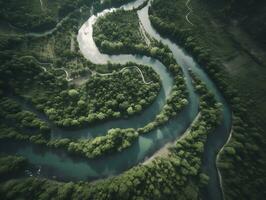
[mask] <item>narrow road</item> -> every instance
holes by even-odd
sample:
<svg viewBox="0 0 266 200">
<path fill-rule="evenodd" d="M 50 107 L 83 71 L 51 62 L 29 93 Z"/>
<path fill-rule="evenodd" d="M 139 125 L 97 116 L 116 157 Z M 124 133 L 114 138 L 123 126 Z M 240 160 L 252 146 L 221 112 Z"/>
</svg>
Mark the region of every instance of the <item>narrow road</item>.
<svg viewBox="0 0 266 200">
<path fill-rule="evenodd" d="M 231 130 L 228 138 L 226 142 L 223 146 L 218 153 L 216 157 L 216 168 L 218 173 L 220 184 L 221 189 L 223 197 L 225 196 L 224 193 L 223 185 L 222 182 L 222 178 L 219 168 L 217 168 L 217 163 L 219 162 L 221 154 L 224 150 L 225 146 L 229 143 L 232 137 L 233 131 L 233 127 L 231 127 Z"/>
</svg>

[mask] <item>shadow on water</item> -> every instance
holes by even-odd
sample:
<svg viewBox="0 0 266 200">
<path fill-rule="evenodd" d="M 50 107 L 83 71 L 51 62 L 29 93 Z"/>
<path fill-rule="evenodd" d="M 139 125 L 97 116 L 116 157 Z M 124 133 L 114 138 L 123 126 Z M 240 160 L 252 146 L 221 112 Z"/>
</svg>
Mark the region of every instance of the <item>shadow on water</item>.
<svg viewBox="0 0 266 200">
<path fill-rule="evenodd" d="M 167 71 L 165 66 L 160 62 L 154 59 L 144 56 L 129 56 L 129 60 L 130 59 L 138 63 L 147 65 L 153 68 L 160 77 L 162 82 L 162 86 L 157 96 L 152 104 L 146 108 L 141 113 L 126 119 L 120 119 L 110 120 L 83 128 L 76 130 L 72 130 L 62 129 L 53 124 L 46 116 L 35 109 L 34 106 L 27 103 L 22 99 L 17 97 L 11 97 L 14 99 L 25 109 L 34 112 L 41 119 L 49 123 L 52 130 L 51 133 L 51 139 L 64 138 L 70 138 L 74 139 L 87 138 L 92 138 L 98 136 L 104 135 L 109 129 L 114 128 L 140 128 L 144 126 L 149 122 L 154 120 L 157 114 L 159 114 L 162 108 L 166 102 L 166 97 L 170 94 L 173 84 L 173 79 Z M 123 57 L 128 55 L 124 55 L 120 58 L 126 59 Z M 116 56 L 116 61 L 119 57 L 121 56 Z"/>
<path fill-rule="evenodd" d="M 86 160 L 75 157 L 59 150 L 51 150 L 45 147 L 41 147 L 30 144 L 21 145 L 5 143 L 0 145 L 1 151 L 22 155 L 29 159 L 30 163 L 43 167 L 40 176 L 51 178 L 55 177 L 60 180 L 91 180 L 98 179 L 118 174 L 143 161 L 168 142 L 177 139 L 187 129 L 197 114 L 198 110 L 198 97 L 194 92 L 190 77 L 188 73 L 188 68 L 192 70 L 206 84 L 208 89 L 214 94 L 218 102 L 222 103 L 223 107 L 223 120 L 221 124 L 213 133 L 209 134 L 207 142 L 205 146 L 202 169 L 209 175 L 210 181 L 204 192 L 204 198 L 218 200 L 222 199 L 222 195 L 216 165 L 216 155 L 228 138 L 231 125 L 231 111 L 225 100 L 214 84 L 207 75 L 195 61 L 181 48 L 166 38 L 161 37 L 153 28 L 151 25 L 148 14 L 149 4 L 137 13 L 147 33 L 151 36 L 169 46 L 176 60 L 181 67 L 186 78 L 186 83 L 189 95 L 189 105 L 181 112 L 177 118 L 173 119 L 158 129 L 146 135 L 140 136 L 131 147 L 121 152 L 106 156 L 96 160 Z M 130 61 L 136 62 L 139 64 L 147 64 L 152 66 L 156 66 L 149 58 L 129 55 L 109 56 L 104 54 L 100 54 L 92 38 L 92 25 L 97 17 L 93 16 L 79 29 L 78 40 L 80 49 L 84 56 L 96 63 L 101 62 L 105 63 L 109 61 L 123 63 Z M 128 127 L 141 127 L 150 121 L 155 115 L 155 110 L 159 109 L 164 103 L 157 99 L 163 98 L 165 103 L 165 98 L 169 93 L 163 86 L 164 93 L 160 93 L 153 105 L 145 110 L 141 115 L 128 119 Z M 107 122 L 102 129 L 95 128 L 95 133 L 105 133 L 107 129 L 118 127 L 125 128 L 125 121 L 121 120 L 117 120 L 117 122 Z M 163 83 L 166 79 L 171 87 L 169 73 L 164 74 L 164 71 L 158 71 L 158 69 L 166 69 L 159 67 L 152 67 L 160 76 Z M 65 131 L 54 129 L 53 137 L 70 137 L 70 135 Z M 96 134 L 90 133 L 84 129 L 77 133 L 78 137 L 89 137 Z M 126 8 L 130 9 L 134 6 L 141 4 L 144 0 L 138 0 L 131 4 L 127 4 Z M 90 34 L 83 34 L 88 31 Z M 150 113 L 147 116 L 143 113 Z M 109 12 L 105 10 L 103 13 Z M 109 124 L 115 125 L 113 127 Z M 140 116 L 145 115 L 145 117 Z"/>
<path fill-rule="evenodd" d="M 189 96 L 189 103 L 176 118 L 171 120 L 166 124 L 146 135 L 140 136 L 131 147 L 120 152 L 109 155 L 96 160 L 87 160 L 78 158 L 70 155 L 63 151 L 57 150 L 52 150 L 46 147 L 42 147 L 30 144 L 22 145 L 15 144 L 12 148 L 13 150 L 13 154 L 18 154 L 28 158 L 31 163 L 41 167 L 41 171 L 40 176 L 62 180 L 93 180 L 115 175 L 120 173 L 142 162 L 165 144 L 176 139 L 187 129 L 198 113 L 198 97 L 194 92 L 191 84 L 191 80 L 186 71 L 185 72 L 186 80 Z M 151 121 L 155 116 L 165 103 L 165 97 L 169 95 L 173 84 L 172 79 L 167 72 L 165 67 L 159 62 L 144 56 L 144 57 L 129 55 L 110 56 L 99 54 L 93 56 L 94 60 L 97 58 L 105 62 L 109 60 L 114 62 L 125 63 L 129 61 L 135 62 L 139 64 L 146 64 L 152 66 L 155 71 L 160 75 L 162 82 L 162 91 L 153 106 L 151 106 L 144 111 L 141 115 L 133 117 L 127 120 L 126 119 L 128 127 L 140 127 Z M 89 44 L 81 42 L 87 38 L 80 38 L 79 42 L 82 50 L 93 47 L 93 52 L 99 52 L 92 39 Z M 120 127 L 124 127 L 125 121 L 121 120 L 117 120 L 108 123 L 113 123 L 111 128 Z M 65 131 L 60 132 L 54 131 L 54 138 L 56 134 L 59 138 L 61 133 L 65 135 Z M 91 23 L 84 23 L 83 29 L 86 29 L 86 24 L 91 27 Z M 2 151 L 7 151 L 11 148 L 2 148 Z M 107 129 L 108 125 L 101 129 L 102 130 Z M 88 137 L 89 133 L 85 133 L 84 136 Z M 161 98 L 163 101 L 157 101 Z M 106 131 L 98 131 L 101 133 Z M 92 56 L 92 55 L 85 54 L 88 56 Z M 83 132 L 88 131 L 84 129 Z M 83 33 L 81 30 L 79 33 Z"/>
<path fill-rule="evenodd" d="M 170 48 L 178 64 L 182 67 L 185 77 L 189 77 L 187 72 L 188 68 L 198 75 L 201 80 L 205 83 L 209 91 L 210 91 L 214 94 L 217 101 L 223 105 L 223 110 L 222 115 L 223 119 L 221 124 L 213 133 L 209 134 L 205 147 L 203 158 L 203 163 L 202 168 L 205 172 L 210 177 L 210 181 L 208 185 L 204 190 L 204 198 L 212 200 L 213 199 L 218 200 L 223 199 L 223 196 L 221 190 L 220 182 L 216 166 L 216 157 L 217 153 L 222 147 L 225 143 L 230 133 L 232 117 L 232 113 L 230 108 L 216 86 L 214 84 L 208 76 L 198 64 L 194 60 L 190 55 L 179 46 L 173 42 L 166 38 L 160 36 L 153 28 L 149 19 L 148 10 L 150 5 L 150 1 L 148 6 L 137 12 L 140 20 L 144 26 L 147 33 L 156 39 L 161 41 Z M 189 91 L 191 91 L 190 87 L 188 84 Z"/>
<path fill-rule="evenodd" d="M 53 150 L 46 147 L 23 142 L 0 142 L 0 151 L 5 153 L 21 155 L 29 159 L 32 164 L 40 166 L 41 170 L 40 176 L 65 181 L 92 180 L 103 178 L 116 175 L 142 162 L 160 148 L 168 142 L 174 140 L 181 135 L 189 126 L 193 118 L 189 117 L 190 106 L 187 106 L 181 113 L 179 117 L 171 120 L 166 124 L 160 128 L 138 138 L 131 147 L 120 152 L 104 156 L 99 159 L 95 159 L 91 160 L 85 159 L 71 155 L 61 150 Z M 198 113 L 195 110 L 195 115 Z"/>
</svg>

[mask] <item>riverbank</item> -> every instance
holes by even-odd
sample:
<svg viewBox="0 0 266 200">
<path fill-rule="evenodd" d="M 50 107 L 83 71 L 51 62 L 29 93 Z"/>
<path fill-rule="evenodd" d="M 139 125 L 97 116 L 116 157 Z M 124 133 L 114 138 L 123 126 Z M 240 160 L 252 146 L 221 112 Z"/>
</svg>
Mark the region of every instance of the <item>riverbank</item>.
<svg viewBox="0 0 266 200">
<path fill-rule="evenodd" d="M 160 149 L 153 154 L 154 155 L 144 161 L 142 164 L 143 165 L 147 165 L 154 161 L 156 158 L 161 157 L 167 157 L 170 152 L 170 148 L 174 147 L 176 143 L 176 142 L 180 141 L 186 137 L 190 132 L 192 127 L 197 123 L 201 115 L 199 112 L 196 117 L 189 127 L 186 130 L 182 135 L 182 136 L 177 139 L 174 141 L 170 142 L 166 144 Z"/>
<path fill-rule="evenodd" d="M 219 167 L 222 173 L 223 183 L 225 190 L 225 198 L 230 199 L 242 198 L 259 199 L 265 195 L 261 191 L 265 187 L 263 175 L 265 172 L 265 156 L 263 150 L 265 146 L 265 131 L 261 131 L 259 126 L 265 126 L 263 122 L 265 106 L 265 68 L 258 64 L 257 59 L 254 60 L 254 53 L 252 56 L 242 48 L 239 42 L 235 42 L 235 38 L 226 31 L 227 24 L 223 22 L 205 6 L 203 2 L 196 0 L 191 2 L 193 10 L 192 20 L 198 27 L 190 27 L 185 21 L 184 17 L 186 13 L 182 7 L 184 0 L 180 0 L 166 3 L 159 0 L 156 3 L 156 11 L 151 13 L 156 16 L 153 20 L 162 33 L 170 35 L 174 41 L 181 42 L 188 51 L 193 53 L 196 58 L 204 67 L 207 72 L 216 82 L 230 103 L 234 115 L 233 122 L 235 129 L 231 139 L 227 145 L 226 151 L 221 153 Z M 176 19 L 172 27 L 164 13 L 165 9 L 176 14 L 171 17 Z M 214 155 L 206 155 L 206 163 L 213 159 Z M 205 190 L 209 190 L 215 195 L 213 186 Z M 243 35 L 238 35 L 242 37 L 236 39 L 241 41 Z M 233 175 L 237 174 L 237 180 Z M 228 66 L 224 67 L 225 62 Z M 216 139 L 211 136 L 213 141 Z M 207 171 L 210 168 L 206 166 Z M 213 177 L 217 180 L 220 178 Z"/>
</svg>

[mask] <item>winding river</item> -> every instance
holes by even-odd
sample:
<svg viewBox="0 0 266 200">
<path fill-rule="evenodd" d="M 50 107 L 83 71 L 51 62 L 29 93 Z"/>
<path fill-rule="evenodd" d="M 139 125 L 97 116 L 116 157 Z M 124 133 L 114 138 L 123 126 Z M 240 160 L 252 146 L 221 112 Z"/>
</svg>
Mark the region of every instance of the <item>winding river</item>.
<svg viewBox="0 0 266 200">
<path fill-rule="evenodd" d="M 223 198 L 218 174 L 216 166 L 216 157 L 218 152 L 223 146 L 227 140 L 231 129 L 231 111 L 229 106 L 217 88 L 208 76 L 194 60 L 191 56 L 186 53 L 182 48 L 168 39 L 160 36 L 151 25 L 148 14 L 149 2 L 147 6 L 138 11 L 138 15 L 145 31 L 152 37 L 161 41 L 170 48 L 177 62 L 181 67 L 186 78 L 186 84 L 189 95 L 188 99 L 189 103 L 176 118 L 172 119 L 168 123 L 146 135 L 140 136 L 136 142 L 129 148 L 114 154 L 102 157 L 96 160 L 86 160 L 74 158 L 64 152 L 57 150 L 51 150 L 47 148 L 25 143 L 12 142 L 8 144 L 1 142 L 0 151 L 3 151 L 24 156 L 33 164 L 42 168 L 38 176 L 63 180 L 91 180 L 114 176 L 136 165 L 140 164 L 146 159 L 152 155 L 166 144 L 179 138 L 191 124 L 197 115 L 199 102 L 197 94 L 194 91 L 188 71 L 190 68 L 206 84 L 208 88 L 215 96 L 216 100 L 223 105 L 223 119 L 221 124 L 214 132 L 209 135 L 204 151 L 202 168 L 210 177 L 209 184 L 203 192 L 205 199 L 214 199 L 218 200 Z M 51 124 L 52 130 L 52 138 L 86 138 L 98 136 L 104 134 L 111 128 L 138 128 L 143 126 L 152 120 L 160 111 L 165 103 L 173 85 L 172 77 L 168 73 L 162 63 L 154 59 L 148 57 L 137 55 L 124 55 L 112 56 L 100 53 L 94 42 L 92 35 L 93 31 L 92 26 L 100 15 L 102 16 L 109 12 L 113 12 L 117 9 L 107 9 L 96 15 L 91 16 L 82 26 L 79 31 L 77 38 L 81 52 L 86 58 L 95 63 L 105 64 L 109 61 L 113 63 L 125 63 L 131 61 L 140 64 L 150 65 L 159 75 L 162 81 L 162 88 L 154 103 L 146 109 L 139 115 L 126 119 L 115 120 L 106 122 L 100 125 L 75 131 L 67 131 L 59 129 Z M 129 10 L 142 4 L 145 0 L 139 0 L 122 6 L 125 10 Z"/>
</svg>

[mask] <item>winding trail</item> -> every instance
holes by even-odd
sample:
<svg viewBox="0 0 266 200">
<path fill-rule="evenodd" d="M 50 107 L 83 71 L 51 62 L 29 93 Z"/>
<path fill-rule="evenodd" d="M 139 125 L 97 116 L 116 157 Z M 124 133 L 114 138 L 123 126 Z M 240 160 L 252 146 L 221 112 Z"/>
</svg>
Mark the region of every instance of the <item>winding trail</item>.
<svg viewBox="0 0 266 200">
<path fill-rule="evenodd" d="M 142 80 L 142 82 L 145 84 L 150 84 L 153 82 L 149 81 L 151 82 L 146 82 L 145 78 L 144 77 L 143 73 L 139 67 L 135 66 L 130 66 L 132 67 L 125 67 L 118 71 L 119 72 L 115 71 L 108 73 L 101 73 L 94 71 L 93 71 L 89 69 L 89 70 L 92 74 L 93 75 L 105 76 L 109 76 L 113 75 L 117 73 L 120 73 L 126 70 L 126 69 L 130 69 L 134 68 L 138 70 L 137 71 L 140 73 Z"/>
<path fill-rule="evenodd" d="M 50 62 L 41 62 L 34 56 L 28 55 L 30 56 L 23 56 L 23 58 L 32 58 L 40 65 L 50 65 L 50 66 L 54 64 Z M 65 68 L 53 68 L 52 70 L 58 71 L 56 70 L 62 70 L 64 71 L 66 75 L 65 80 L 69 82 L 73 80 L 73 78 L 70 78 L 69 74 Z M 41 69 L 42 67 L 43 71 L 48 73 L 48 71 L 46 67 L 42 66 Z"/>
<path fill-rule="evenodd" d="M 68 83 L 69 82 L 73 80 L 73 78 L 70 78 L 68 71 L 64 68 L 57 68 L 52 70 L 60 70 L 64 71 L 66 75 L 65 79 Z"/>
<path fill-rule="evenodd" d="M 153 28 L 149 19 L 148 10 L 150 6 L 150 1 L 147 6 L 137 12 L 144 29 L 152 38 L 160 41 L 169 47 L 172 52 L 177 62 L 181 67 L 183 71 L 189 95 L 189 104 L 176 119 L 172 120 L 166 125 L 161 127 L 147 135 L 139 137 L 137 142 L 131 147 L 117 154 L 105 157 L 100 160 L 91 161 L 73 160 L 68 155 L 61 152 L 57 154 L 49 149 L 45 148 L 42 149 L 45 154 L 39 155 L 34 149 L 34 145 L 28 144 L 24 147 L 20 148 L 16 146 L 8 148 L 20 154 L 26 156 L 33 164 L 42 165 L 42 172 L 45 177 L 61 176 L 66 180 L 83 180 L 104 178 L 118 174 L 143 161 L 148 156 L 152 156 L 155 152 L 166 144 L 180 137 L 197 118 L 198 114 L 198 97 L 195 93 L 191 82 L 191 78 L 188 73 L 188 67 L 205 83 L 207 87 L 214 95 L 217 101 L 223 105 L 223 120 L 220 126 L 209 136 L 205 147 L 204 154 L 203 169 L 207 169 L 211 182 L 212 190 L 208 190 L 210 199 L 218 200 L 222 199 L 221 188 L 221 177 L 219 177 L 216 166 L 217 152 L 221 151 L 226 141 L 229 141 L 228 135 L 231 129 L 231 113 L 230 108 L 216 86 L 189 54 L 181 48 L 168 39 L 160 36 Z M 123 64 L 129 61 L 152 66 L 155 71 L 160 75 L 163 83 L 163 89 L 161 94 L 159 94 L 157 102 L 137 117 L 133 117 L 128 120 L 119 120 L 101 125 L 94 129 L 95 133 L 103 132 L 115 127 L 141 127 L 152 119 L 163 106 L 172 86 L 172 83 L 163 65 L 159 62 L 145 56 L 141 57 L 130 55 L 126 55 L 112 56 L 100 53 L 94 42 L 92 35 L 93 30 L 92 26 L 96 22 L 97 18 L 110 12 L 114 12 L 117 9 L 111 8 L 90 17 L 83 25 L 80 29 L 77 38 L 79 44 L 80 50 L 84 57 L 97 64 L 105 64 L 109 61 L 114 63 L 116 62 Z M 79 132 L 71 131 L 71 136 L 65 131 L 52 127 L 52 138 L 65 138 L 69 137 L 86 138 L 90 136 L 95 136 L 86 129 Z M 137 1 L 121 6 L 126 10 L 130 10 L 144 2 L 142 0 Z M 192 11 L 188 4 L 190 0 L 186 4 L 190 12 L 186 16 L 188 23 L 192 24 L 189 20 L 189 15 Z M 140 69 L 143 82 L 146 82 L 142 73 Z M 2 144 L 0 148 L 7 149 Z M 69 79 L 67 71 L 65 72 Z M 48 33 L 46 32 L 42 36 Z"/>
<path fill-rule="evenodd" d="M 223 146 L 218 153 L 216 157 L 216 168 L 219 176 L 219 180 L 222 193 L 223 197 L 225 196 L 223 187 L 222 178 L 219 168 L 217 167 L 218 161 L 219 163 L 220 157 L 221 155 L 224 150 L 225 146 L 229 143 L 232 137 L 233 129 L 233 127 L 231 127 L 231 130 L 228 138 L 226 142 Z"/>
<path fill-rule="evenodd" d="M 194 26 L 194 24 L 190 21 L 189 17 L 190 15 L 193 11 L 191 7 L 190 8 L 189 4 L 191 0 L 187 0 L 186 2 L 186 6 L 189 12 L 187 13 L 185 19 L 186 17 L 186 21 L 191 25 Z"/>
<path fill-rule="evenodd" d="M 41 67 L 45 73 L 46 71 L 47 73 L 47 68 L 45 67 Z"/>
<path fill-rule="evenodd" d="M 119 72 L 115 71 L 108 73 L 101 73 L 94 70 L 91 70 L 89 67 L 88 69 L 91 73 L 93 75 L 106 76 L 110 76 L 120 72 L 126 71 L 124 70 L 129 69 L 135 68 L 140 74 L 142 79 L 142 81 L 145 84 L 151 84 L 152 82 L 153 81 L 147 82 L 145 79 L 143 73 L 139 67 L 135 66 L 130 66 L 132 67 L 125 67 L 118 71 Z M 69 82 L 73 81 L 75 79 L 71 78 L 68 72 L 65 68 L 61 67 L 63 68 L 56 68 L 52 70 L 60 70 L 64 71 L 66 75 L 65 80 Z M 53 63 L 49 62 L 41 62 L 34 56 L 28 55 L 30 56 L 23 56 L 25 59 L 25 57 L 32 58 L 39 64 L 42 65 L 53 65 Z M 44 72 L 48 72 L 47 68 L 42 66 L 41 68 L 42 68 Z"/>
<path fill-rule="evenodd" d="M 40 2 L 41 10 L 44 11 L 43 2 L 44 1 L 40 0 Z"/>
</svg>

